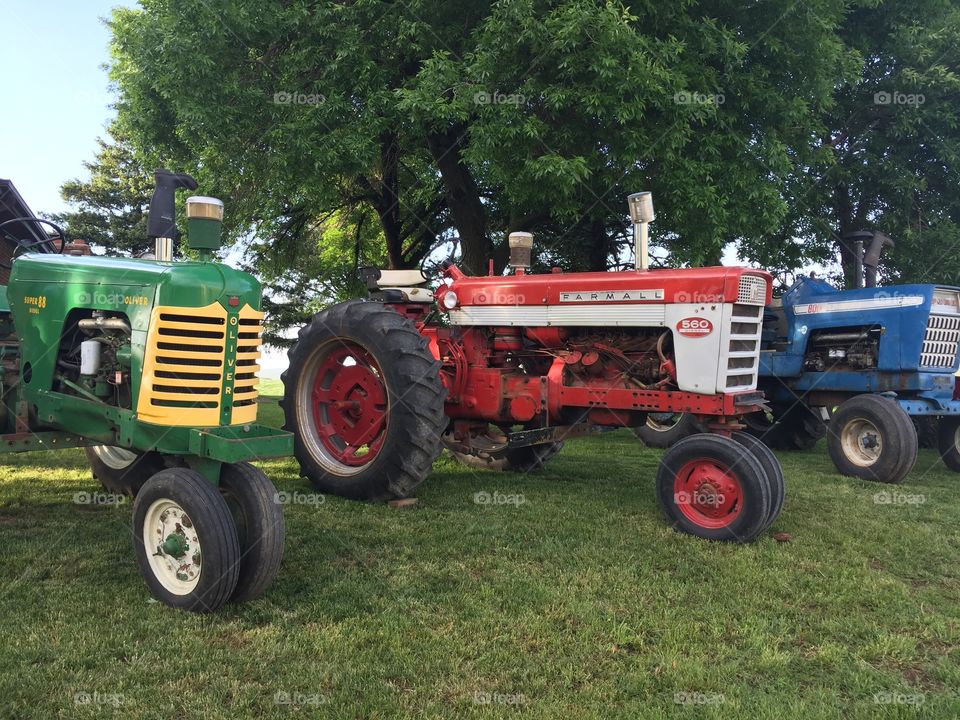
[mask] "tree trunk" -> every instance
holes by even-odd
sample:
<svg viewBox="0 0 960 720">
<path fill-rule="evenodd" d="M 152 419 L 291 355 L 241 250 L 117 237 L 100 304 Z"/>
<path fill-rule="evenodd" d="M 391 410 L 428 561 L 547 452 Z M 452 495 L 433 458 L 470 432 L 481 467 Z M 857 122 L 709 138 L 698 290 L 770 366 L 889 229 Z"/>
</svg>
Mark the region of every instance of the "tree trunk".
<svg viewBox="0 0 960 720">
<path fill-rule="evenodd" d="M 852 242 L 848 243 L 846 239 L 847 235 L 860 228 L 854 227 L 853 209 L 848 186 L 839 184 L 834 190 L 836 221 L 838 236 L 837 242 L 844 279 L 844 285 L 846 289 L 856 288 L 856 247 Z"/>
<path fill-rule="evenodd" d="M 447 204 L 460 238 L 462 256 L 461 265 L 465 272 L 485 275 L 488 261 L 493 255 L 492 244 L 486 232 L 486 211 L 481 201 L 479 190 L 462 157 L 463 140 L 461 132 L 455 127 L 442 132 L 432 132 L 427 136 L 428 145 L 442 178 Z"/>
<path fill-rule="evenodd" d="M 588 258 L 589 270 L 596 271 L 606 271 L 608 267 L 609 239 L 606 230 L 606 226 L 602 219 L 595 218 L 590 221 L 588 232 L 589 249 L 588 254 Z"/>
<path fill-rule="evenodd" d="M 401 208 L 399 200 L 399 150 L 396 136 L 388 131 L 380 135 L 380 180 L 375 183 L 369 183 L 376 197 L 373 203 L 379 217 L 384 233 L 390 269 L 400 269 L 405 267 L 402 244 L 402 226 L 400 212 Z"/>
</svg>

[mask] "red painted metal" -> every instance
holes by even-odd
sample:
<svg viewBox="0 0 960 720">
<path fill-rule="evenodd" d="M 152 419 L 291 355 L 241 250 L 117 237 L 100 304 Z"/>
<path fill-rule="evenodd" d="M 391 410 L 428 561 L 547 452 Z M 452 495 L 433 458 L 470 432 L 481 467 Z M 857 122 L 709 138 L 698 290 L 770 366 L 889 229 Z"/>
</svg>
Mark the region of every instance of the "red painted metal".
<svg viewBox="0 0 960 720">
<path fill-rule="evenodd" d="M 354 343 L 342 342 L 321 360 L 314 378 L 312 394 L 314 416 L 319 438 L 334 459 L 346 465 L 361 466 L 371 462 L 381 449 L 387 430 L 387 394 L 379 367 L 367 351 Z"/>
<path fill-rule="evenodd" d="M 703 303 L 730 303 L 738 300 L 740 279 L 744 274 L 760 276 L 768 280 L 766 303 L 771 301 L 770 275 L 764 271 L 739 267 L 716 267 L 697 269 L 660 270 L 653 272 L 596 272 L 511 275 L 497 278 L 465 276 L 455 265 L 444 271 L 453 281 L 450 286 L 441 285 L 437 292 L 438 301 L 450 290 L 456 291 L 461 306 L 500 304 L 504 305 L 537 306 L 560 304 L 567 306 L 596 304 L 596 300 L 585 295 L 582 300 L 561 300 L 561 293 L 613 293 L 639 290 L 662 291 L 662 297 L 640 300 L 624 300 L 627 304 Z M 511 302 L 497 303 L 491 302 L 491 295 L 513 298 Z"/>
<path fill-rule="evenodd" d="M 680 468 L 674 479 L 674 501 L 680 511 L 688 520 L 701 527 L 709 529 L 719 529 L 729 526 L 742 513 L 744 496 L 742 484 L 734 471 L 716 460 L 708 458 L 698 458 L 690 461 Z"/>
</svg>

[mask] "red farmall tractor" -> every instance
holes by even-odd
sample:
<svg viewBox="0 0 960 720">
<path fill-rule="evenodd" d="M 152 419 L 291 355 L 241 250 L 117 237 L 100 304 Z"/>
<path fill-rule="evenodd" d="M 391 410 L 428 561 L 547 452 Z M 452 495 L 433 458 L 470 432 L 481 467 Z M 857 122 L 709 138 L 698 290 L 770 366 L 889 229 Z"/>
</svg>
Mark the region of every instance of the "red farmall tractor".
<svg viewBox="0 0 960 720">
<path fill-rule="evenodd" d="M 784 497 L 783 475 L 777 460 L 761 442 L 741 432 L 740 416 L 764 409 L 763 397 L 756 389 L 763 307 L 772 295 L 769 274 L 746 268 L 647 270 L 647 228 L 654 215 L 649 192 L 629 198 L 640 267 L 631 271 L 530 274 L 532 235 L 511 233 L 511 276 L 469 277 L 449 261 L 442 265 L 442 282 L 432 291 L 420 271 L 365 271 L 370 298 L 342 303 L 320 312 L 301 330 L 284 377 L 286 426 L 296 437 L 296 455 L 303 473 L 319 491 L 360 499 L 389 499 L 409 496 L 428 474 L 443 447 L 470 464 L 525 472 L 543 466 L 570 437 L 600 430 L 644 425 L 648 413 L 691 413 L 707 431 L 682 440 L 664 453 L 656 479 L 656 496 L 670 522 L 681 531 L 709 539 L 750 541 L 766 530 L 780 513 Z"/>
</svg>

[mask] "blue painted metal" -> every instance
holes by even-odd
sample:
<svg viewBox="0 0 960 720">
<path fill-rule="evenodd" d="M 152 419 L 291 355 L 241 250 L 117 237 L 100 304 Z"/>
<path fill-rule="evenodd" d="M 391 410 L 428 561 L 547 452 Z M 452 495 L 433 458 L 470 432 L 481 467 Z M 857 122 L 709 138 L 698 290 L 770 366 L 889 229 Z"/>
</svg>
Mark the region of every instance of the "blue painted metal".
<svg viewBox="0 0 960 720">
<path fill-rule="evenodd" d="M 767 334 L 759 365 L 760 387 L 770 400 L 795 402 L 797 397 L 813 391 L 827 391 L 840 394 L 891 393 L 910 415 L 960 415 L 960 400 L 954 400 L 955 374 L 960 367 L 960 355 L 956 358 L 952 369 L 923 367 L 920 361 L 935 289 L 960 290 L 951 286 L 914 284 L 840 291 L 818 279 L 802 277 L 782 295 L 782 314 L 785 319 L 785 332 L 774 338 Z M 817 331 L 843 332 L 866 327 L 882 327 L 876 368 L 860 370 L 844 368 L 815 373 L 804 369 L 804 358 L 810 336 Z M 765 330 L 777 326 L 778 310 L 770 306 L 766 312 Z M 768 349 L 775 340 L 776 349 Z"/>
</svg>

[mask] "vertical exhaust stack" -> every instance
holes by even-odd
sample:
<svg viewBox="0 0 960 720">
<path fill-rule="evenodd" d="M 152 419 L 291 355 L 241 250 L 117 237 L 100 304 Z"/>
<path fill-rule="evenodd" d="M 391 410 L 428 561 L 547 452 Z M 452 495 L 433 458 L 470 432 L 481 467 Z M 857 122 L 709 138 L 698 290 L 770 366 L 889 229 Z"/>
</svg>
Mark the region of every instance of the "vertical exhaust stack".
<svg viewBox="0 0 960 720">
<path fill-rule="evenodd" d="M 649 269 L 648 225 L 655 220 L 655 215 L 652 196 L 652 192 L 641 192 L 628 195 L 628 205 L 634 228 L 635 258 L 635 269 L 645 271 Z"/>
<path fill-rule="evenodd" d="M 516 275 L 523 275 L 530 271 L 532 263 L 533 234 L 528 232 L 512 232 L 508 238 L 508 243 L 510 250 L 510 264 Z"/>
<path fill-rule="evenodd" d="M 173 173 L 159 168 L 155 173 L 155 188 L 150 204 L 147 223 L 147 236 L 155 240 L 155 259 L 162 261 L 171 261 L 173 257 L 173 244 L 179 234 L 176 227 L 176 216 L 175 193 L 177 189 L 195 190 L 198 184 L 190 175 Z"/>
</svg>

